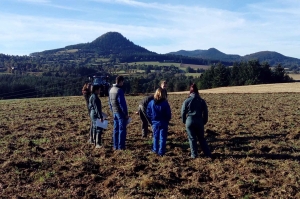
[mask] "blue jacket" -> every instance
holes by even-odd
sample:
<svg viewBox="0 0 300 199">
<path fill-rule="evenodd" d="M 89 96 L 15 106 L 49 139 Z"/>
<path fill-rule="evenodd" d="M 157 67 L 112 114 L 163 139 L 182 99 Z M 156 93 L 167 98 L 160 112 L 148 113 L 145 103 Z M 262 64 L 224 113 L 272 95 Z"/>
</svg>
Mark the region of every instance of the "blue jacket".
<svg viewBox="0 0 300 199">
<path fill-rule="evenodd" d="M 110 109 L 114 114 L 118 113 L 124 116 L 128 116 L 128 111 L 126 102 L 123 90 L 119 87 L 116 85 L 115 85 L 110 89 L 109 94 L 109 101 Z"/>
<path fill-rule="evenodd" d="M 201 119 L 202 120 L 204 125 L 207 123 L 208 119 L 208 109 L 205 100 L 204 100 L 197 94 L 192 93 L 183 103 L 181 110 L 181 114 L 182 122 L 185 123 L 188 116 L 189 118 L 196 122 L 200 120 Z"/>
<path fill-rule="evenodd" d="M 168 124 L 171 119 L 171 110 L 167 100 L 161 101 L 157 101 L 154 100 L 150 101 L 147 107 L 147 115 L 151 120 L 151 121 L 155 123 L 156 122 L 161 122 L 168 125 Z"/>
</svg>

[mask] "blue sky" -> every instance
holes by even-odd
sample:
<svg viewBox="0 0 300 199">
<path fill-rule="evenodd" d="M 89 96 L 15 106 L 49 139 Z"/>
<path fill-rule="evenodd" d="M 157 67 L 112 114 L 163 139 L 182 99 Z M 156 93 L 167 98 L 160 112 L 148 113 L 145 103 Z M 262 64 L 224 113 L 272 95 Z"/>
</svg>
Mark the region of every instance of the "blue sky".
<svg viewBox="0 0 300 199">
<path fill-rule="evenodd" d="M 300 0 L 260 0 L 180 0 L 159 0 L 154 1 L 142 0 L 0 0 L 0 53 L 15 55 L 28 55 L 29 53 L 58 48 L 73 44 L 90 42 L 105 33 L 111 31 L 116 31 L 135 43 L 157 53 L 167 53 L 172 51 L 185 50 L 207 49 L 213 47 L 225 53 L 244 55 L 265 50 L 276 51 L 287 56 L 300 58 Z"/>
</svg>

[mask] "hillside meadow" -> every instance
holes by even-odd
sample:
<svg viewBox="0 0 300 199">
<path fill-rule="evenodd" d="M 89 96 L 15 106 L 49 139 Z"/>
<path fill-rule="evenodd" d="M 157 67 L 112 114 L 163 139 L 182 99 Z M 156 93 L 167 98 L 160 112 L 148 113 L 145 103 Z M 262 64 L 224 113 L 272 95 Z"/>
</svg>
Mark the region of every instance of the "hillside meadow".
<svg viewBox="0 0 300 199">
<path fill-rule="evenodd" d="M 179 94 L 169 95 L 169 102 L 171 106 L 173 115 L 169 127 L 166 156 L 159 157 L 151 153 L 151 137 L 141 138 L 140 123 L 138 116 L 134 114 L 140 101 L 143 96 L 126 96 L 130 114 L 133 120 L 128 126 L 127 149 L 123 151 L 112 151 L 112 117 L 108 107 L 107 98 L 101 98 L 104 111 L 109 114 L 110 127 L 104 134 L 103 148 L 97 149 L 87 143 L 88 137 L 89 119 L 83 97 L 69 97 L 11 100 L 0 101 L 0 190 L 1 198 L 157 198 L 268 198 L 299 198 L 300 168 L 300 119 L 300 93 L 219 94 L 206 93 L 201 95 L 207 102 L 209 109 L 209 121 L 205 128 L 208 143 L 213 155 L 213 159 L 201 157 L 194 160 L 190 158 L 190 151 L 185 128 L 179 119 L 181 104 L 186 98 L 187 94 Z"/>
</svg>

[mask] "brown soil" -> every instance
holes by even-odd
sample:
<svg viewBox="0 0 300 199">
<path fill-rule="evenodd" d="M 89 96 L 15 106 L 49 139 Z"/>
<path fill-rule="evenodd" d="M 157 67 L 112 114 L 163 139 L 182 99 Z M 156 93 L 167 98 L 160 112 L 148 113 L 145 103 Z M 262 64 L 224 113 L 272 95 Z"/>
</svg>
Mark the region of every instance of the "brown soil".
<svg viewBox="0 0 300 199">
<path fill-rule="evenodd" d="M 128 96 L 127 101 L 133 122 L 128 126 L 127 151 L 112 151 L 112 122 L 110 118 L 110 127 L 104 134 L 104 148 L 98 149 L 87 143 L 88 138 L 89 120 L 83 97 L 72 97 L 0 101 L 0 192 L 1 198 L 299 198 L 300 168 L 299 164 L 300 152 L 300 116 L 299 93 L 275 93 L 270 94 L 202 94 L 203 98 L 207 101 L 209 109 L 209 122 L 206 126 L 206 136 L 214 158 L 212 160 L 203 157 L 193 160 L 189 158 L 190 154 L 189 145 L 184 127 L 179 118 L 182 103 L 187 95 L 169 95 L 173 116 L 169 128 L 166 157 L 159 157 L 151 153 L 151 138 L 141 139 L 140 121 L 134 113 L 142 96 Z M 107 98 L 101 98 L 105 113 L 111 114 L 107 107 Z"/>
</svg>

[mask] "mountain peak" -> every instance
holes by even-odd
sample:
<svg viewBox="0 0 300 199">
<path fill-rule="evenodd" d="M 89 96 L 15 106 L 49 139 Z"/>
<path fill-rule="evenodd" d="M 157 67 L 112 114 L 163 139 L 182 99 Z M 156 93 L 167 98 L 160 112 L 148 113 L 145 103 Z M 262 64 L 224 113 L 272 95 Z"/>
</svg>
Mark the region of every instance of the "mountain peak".
<svg viewBox="0 0 300 199">
<path fill-rule="evenodd" d="M 215 51 L 220 52 L 218 49 L 214 48 L 209 48 L 208 51 Z"/>
<path fill-rule="evenodd" d="M 57 54 L 68 53 L 70 49 L 71 50 L 76 50 L 73 52 L 79 53 L 83 52 L 84 53 L 97 53 L 101 55 L 120 54 L 156 54 L 152 52 L 151 52 L 144 48 L 137 45 L 136 45 L 121 34 L 122 33 L 116 32 L 108 32 L 100 36 L 90 43 L 78 44 L 67 46 L 63 48 L 45 51 L 44 51 L 40 53 L 31 53 L 35 55 L 50 54 Z"/>
<path fill-rule="evenodd" d="M 100 40 L 107 39 L 117 39 L 115 38 L 126 40 L 128 41 L 128 39 L 124 37 L 121 33 L 117 32 L 108 32 L 100 36 L 90 43 L 96 43 Z"/>
<path fill-rule="evenodd" d="M 123 54 L 142 53 L 153 53 L 146 49 L 137 45 L 136 45 L 121 34 L 117 32 L 107 32 L 96 39 L 88 45 L 87 44 L 87 48 L 92 49 L 95 51 L 106 54 Z"/>
</svg>

